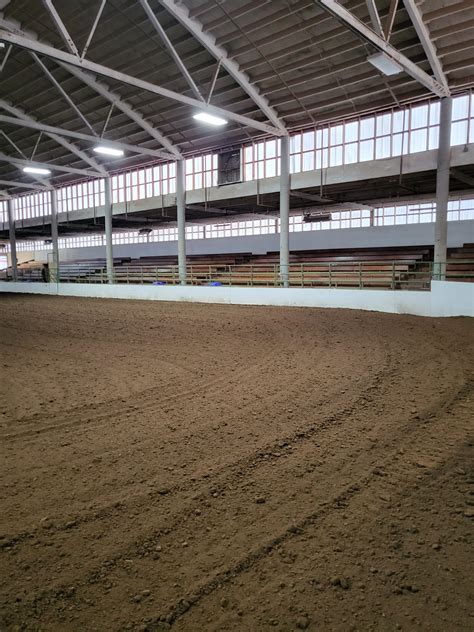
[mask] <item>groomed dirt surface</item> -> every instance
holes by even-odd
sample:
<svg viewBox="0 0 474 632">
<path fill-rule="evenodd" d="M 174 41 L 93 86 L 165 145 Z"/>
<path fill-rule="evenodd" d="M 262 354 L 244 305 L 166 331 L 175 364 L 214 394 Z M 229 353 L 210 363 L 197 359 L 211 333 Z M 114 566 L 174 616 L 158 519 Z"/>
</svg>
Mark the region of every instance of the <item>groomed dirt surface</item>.
<svg viewBox="0 0 474 632">
<path fill-rule="evenodd" d="M 429 319 L 354 311 L 241 307 L 4 295 L 0 297 L 1 404 L 0 521 L 0 630 L 5 631 L 228 631 L 473 630 L 472 533 L 474 510 L 474 481 L 472 431 L 474 323 L 467 319 Z"/>
</svg>

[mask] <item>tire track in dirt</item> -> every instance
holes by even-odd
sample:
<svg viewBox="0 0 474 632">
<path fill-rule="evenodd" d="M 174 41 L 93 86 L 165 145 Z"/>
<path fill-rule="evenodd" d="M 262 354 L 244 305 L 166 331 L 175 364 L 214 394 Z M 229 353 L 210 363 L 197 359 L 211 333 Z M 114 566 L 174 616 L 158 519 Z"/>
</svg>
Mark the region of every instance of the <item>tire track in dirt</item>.
<svg viewBox="0 0 474 632">
<path fill-rule="evenodd" d="M 336 393 L 325 393 L 325 397 L 319 402 L 317 406 L 333 406 L 334 408 L 330 415 L 324 418 L 317 427 L 312 425 L 307 429 L 301 425 L 292 433 L 284 436 L 271 444 L 264 444 L 259 446 L 249 454 L 240 459 L 230 461 L 212 472 L 212 475 L 203 476 L 202 481 L 208 484 L 228 470 L 244 467 L 246 463 L 251 463 L 263 453 L 270 453 L 275 452 L 280 444 L 287 443 L 295 446 L 303 440 L 324 429 L 339 416 L 347 414 L 353 410 L 360 400 L 385 376 L 389 376 L 391 371 L 390 366 L 390 356 L 387 356 L 386 364 L 383 368 L 378 370 L 372 378 L 370 384 L 366 386 L 356 401 L 348 406 L 337 402 L 341 399 L 341 393 L 338 398 Z M 101 518 L 108 514 L 117 504 L 117 500 L 101 508 L 98 512 L 84 516 L 75 520 L 78 524 L 89 521 L 93 517 Z M 195 486 L 195 481 L 188 479 L 171 487 L 167 488 L 167 495 L 171 500 L 174 493 L 185 491 Z M 10 542 L 18 543 L 41 531 L 40 529 L 9 535 Z M 134 501 L 146 500 L 151 501 L 161 496 L 160 491 L 142 493 L 133 497 Z M 259 398 L 258 404 L 261 408 L 261 415 L 265 412 L 267 405 L 266 398 Z M 177 438 L 180 442 L 184 442 L 195 435 L 183 435 Z M 245 416 L 246 408 L 235 414 L 235 419 Z M 152 485 L 160 482 L 159 479 L 153 479 L 148 482 Z M 58 532 L 67 528 L 65 527 L 53 528 L 53 532 Z M 246 407 L 255 410 L 255 405 L 252 401 Z M 308 407 L 307 413 L 312 412 L 313 404 Z M 271 399 L 273 405 L 278 404 L 278 400 Z M 305 410 L 301 408 L 297 411 L 304 415 Z M 342 405 L 346 406 L 340 410 L 336 409 Z M 131 507 L 128 501 L 126 506 Z M 226 422 L 232 421 L 232 417 Z"/>
<path fill-rule="evenodd" d="M 315 511 L 347 491 L 353 482 L 373 474 L 367 499 L 385 485 L 402 447 L 412 461 L 431 426 L 440 436 L 444 426 L 428 418 L 463 386 L 469 364 L 465 343 L 457 342 L 454 331 L 463 331 L 463 324 L 455 321 L 449 327 L 421 319 L 297 310 L 285 319 L 273 318 L 274 314 L 290 314 L 290 310 L 275 310 L 269 333 L 279 330 L 274 349 L 293 355 L 280 359 L 278 354 L 257 362 L 253 374 L 239 373 L 232 384 L 230 372 L 221 362 L 222 384 L 203 402 L 195 403 L 195 395 L 170 407 L 173 432 L 152 402 L 139 421 L 125 418 L 90 426 L 90 433 L 77 426 L 70 436 L 82 445 L 75 454 L 55 444 L 64 432 L 58 428 L 37 438 L 12 441 L 33 464 L 23 469 L 38 480 L 31 488 L 35 497 L 42 486 L 58 503 L 58 524 L 64 526 L 69 511 L 78 509 L 77 522 L 66 529 L 36 530 L 1 553 L 7 581 L 1 585 L 5 628 L 19 624 L 27 630 L 116 630 L 158 626 L 158 618 L 179 611 L 185 599 L 237 565 Z M 208 618 L 226 616 L 217 602 L 219 590 L 214 589 L 171 620 L 178 630 L 206 629 Z M 272 561 L 275 551 L 292 546 L 303 534 L 295 533 L 239 573 L 256 593 L 261 589 L 252 573 Z M 460 422 L 453 416 L 452 425 L 424 461 L 429 464 L 446 455 L 459 440 L 455 432 Z M 8 499 L 8 507 L 23 511 L 29 504 L 32 517 L 49 495 L 29 498 L 18 488 L 22 495 Z M 80 471 L 68 482 L 79 500 L 75 506 L 61 500 L 68 457 Z M 133 442 L 115 466 L 109 459 L 119 457 L 120 443 L 128 434 Z M 323 336 L 329 341 L 323 354 L 311 345 L 311 339 Z M 404 485 L 413 473 L 403 469 L 397 476 L 396 485 Z M 358 503 L 365 490 L 355 490 L 347 507 Z M 333 517 L 329 508 L 308 530 Z M 133 601 L 132 596 L 151 586 L 152 594 Z M 298 331 L 295 339 L 287 340 L 288 322 Z M 40 469 L 34 459 L 45 455 L 48 468 Z M 88 495 L 99 501 L 89 509 L 82 500 Z M 242 313 L 246 319 L 265 310 L 251 309 Z M 262 629 L 259 622 L 234 629 Z M 102 477 L 117 467 L 117 480 Z M 165 425 L 154 431 L 155 413 Z M 163 438 L 162 452 L 155 450 L 153 443 Z M 286 407 L 293 409 L 293 419 L 286 418 Z M 264 392 L 260 402 L 253 399 L 260 389 Z M 259 494 L 266 498 L 263 504 L 254 503 Z M 158 493 L 163 480 L 168 493 Z M 193 314 L 209 314 L 210 310 L 195 310 Z M 332 372 L 323 376 L 326 362 Z M 97 454 L 103 464 L 93 464 Z M 362 337 L 359 346 L 350 340 Z M 313 374 L 320 378 L 312 385 Z"/>
<path fill-rule="evenodd" d="M 316 429 L 312 428 L 306 435 L 306 437 L 304 433 L 299 433 L 290 440 L 296 444 L 301 443 L 306 439 L 310 438 L 314 433 Z M 341 423 L 341 419 L 345 419 L 350 411 L 348 410 L 344 410 L 339 413 L 340 418 L 339 423 Z M 357 409 L 359 402 L 355 401 L 351 409 Z M 113 568 L 113 560 L 109 560 L 108 570 L 109 569 Z M 400 433 L 405 434 L 405 428 L 400 429 Z M 383 397 L 383 393 L 378 393 L 377 396 L 379 397 Z M 133 557 L 132 553 L 126 553 L 126 555 Z M 436 403 L 433 404 L 436 409 L 438 407 Z M 368 388 L 368 390 L 373 387 L 371 384 Z M 244 463 L 244 468 L 249 464 Z M 328 420 L 333 422 L 338 420 Z M 292 456 L 296 459 L 296 454 Z M 379 380 L 382 376 L 378 375 Z M 427 414 L 429 415 L 432 413 L 428 412 Z M 410 420 L 409 424 L 413 424 Z M 257 463 L 257 467 L 260 465 Z M 266 465 L 263 461 L 262 463 Z"/>
</svg>

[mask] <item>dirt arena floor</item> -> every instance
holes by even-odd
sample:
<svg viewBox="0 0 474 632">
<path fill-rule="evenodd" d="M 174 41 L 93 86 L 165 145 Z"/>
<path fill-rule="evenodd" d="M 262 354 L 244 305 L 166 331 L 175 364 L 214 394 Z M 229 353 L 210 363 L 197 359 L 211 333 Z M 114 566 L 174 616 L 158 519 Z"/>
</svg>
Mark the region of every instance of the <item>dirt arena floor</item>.
<svg viewBox="0 0 474 632">
<path fill-rule="evenodd" d="M 289 632 L 426 630 L 473 631 L 473 547 L 474 490 L 473 443 L 474 321 L 466 319 L 429 319 L 354 311 L 241 307 L 2 295 L 0 301 L 1 400 L 0 405 L 0 631 L 267 631 Z"/>
</svg>

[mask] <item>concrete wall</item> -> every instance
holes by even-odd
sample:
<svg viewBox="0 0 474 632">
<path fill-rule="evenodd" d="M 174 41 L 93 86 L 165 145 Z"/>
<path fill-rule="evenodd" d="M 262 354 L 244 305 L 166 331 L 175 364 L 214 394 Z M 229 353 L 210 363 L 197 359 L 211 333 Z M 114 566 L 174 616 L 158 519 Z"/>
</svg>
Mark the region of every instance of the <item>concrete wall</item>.
<svg viewBox="0 0 474 632">
<path fill-rule="evenodd" d="M 0 283 L 0 292 L 11 292 L 82 297 L 133 299 L 167 301 L 175 301 L 253 305 L 292 306 L 359 309 L 363 310 L 434 317 L 463 316 L 474 316 L 474 283 L 460 283 L 433 281 L 431 291 L 402 291 L 380 290 L 275 288 L 217 287 L 130 285 L 15 283 Z"/>
<path fill-rule="evenodd" d="M 297 233 L 290 233 L 290 250 L 295 251 L 317 249 L 338 249 L 401 246 L 410 246 L 429 245 L 434 243 L 434 223 L 380 227 L 322 230 Z M 240 253 L 262 254 L 279 251 L 279 234 L 269 235 L 188 240 L 186 246 L 188 255 L 209 254 Z M 141 256 L 177 255 L 177 241 L 145 244 L 114 245 L 114 256 L 137 258 Z M 458 247 L 467 242 L 474 242 L 474 220 L 448 222 L 448 247 Z M 60 261 L 100 258 L 105 258 L 105 246 L 103 247 L 89 247 L 60 250 Z M 48 251 L 37 250 L 29 259 L 35 258 L 39 261 L 47 261 Z"/>
</svg>

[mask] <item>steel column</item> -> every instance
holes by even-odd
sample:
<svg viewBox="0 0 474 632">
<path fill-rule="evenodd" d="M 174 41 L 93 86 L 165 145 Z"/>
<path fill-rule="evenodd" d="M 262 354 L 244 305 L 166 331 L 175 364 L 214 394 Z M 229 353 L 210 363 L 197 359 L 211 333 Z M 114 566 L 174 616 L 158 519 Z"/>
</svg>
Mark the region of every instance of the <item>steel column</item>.
<svg viewBox="0 0 474 632">
<path fill-rule="evenodd" d="M 439 280 L 444 280 L 446 275 L 447 241 L 447 212 L 449 192 L 450 164 L 450 158 L 451 152 L 450 148 L 452 105 L 452 98 L 448 97 L 441 100 L 440 115 L 439 140 L 437 164 L 436 199 L 435 237 L 434 244 L 434 259 L 433 278 Z"/>
<path fill-rule="evenodd" d="M 17 261 L 16 242 L 15 225 L 13 205 L 13 201 L 11 198 L 7 200 L 7 210 L 9 229 L 10 249 L 12 272 L 12 280 L 16 282 L 18 277 L 17 270 Z"/>
<path fill-rule="evenodd" d="M 50 273 L 50 280 L 58 282 L 59 280 L 59 257 L 58 234 L 58 203 L 57 190 L 53 188 L 50 192 L 51 208 L 51 227 L 52 249 L 52 265 L 53 269 Z"/>
<path fill-rule="evenodd" d="M 105 204 L 105 211 L 104 215 L 105 219 L 105 230 L 106 254 L 107 283 L 111 284 L 114 283 L 114 267 L 112 233 L 112 203 L 111 180 L 110 176 L 109 177 L 104 178 Z"/>
<path fill-rule="evenodd" d="M 185 229 L 185 160 L 178 160 L 176 163 L 176 196 L 177 216 L 178 238 L 178 267 L 180 284 L 185 285 L 186 283 L 186 252 Z"/>
<path fill-rule="evenodd" d="M 289 212 L 290 190 L 290 163 L 289 140 L 289 136 L 282 136 L 281 140 L 280 193 L 280 279 L 283 287 L 289 287 Z"/>
</svg>

